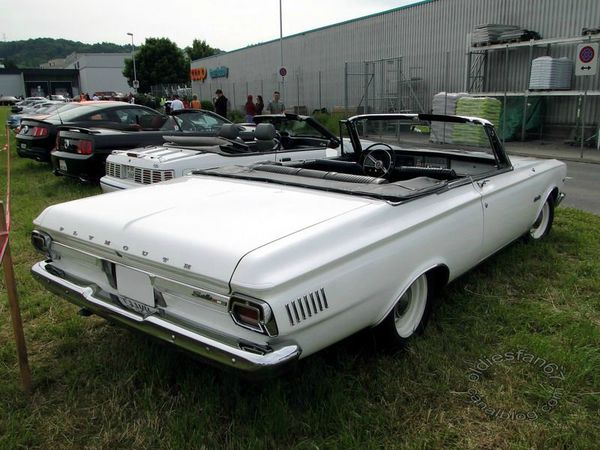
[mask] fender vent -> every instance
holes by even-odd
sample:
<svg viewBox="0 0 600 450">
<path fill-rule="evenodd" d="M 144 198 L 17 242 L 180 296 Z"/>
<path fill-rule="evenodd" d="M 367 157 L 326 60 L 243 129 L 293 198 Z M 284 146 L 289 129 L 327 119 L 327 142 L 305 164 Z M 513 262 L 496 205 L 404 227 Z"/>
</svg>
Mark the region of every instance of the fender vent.
<svg viewBox="0 0 600 450">
<path fill-rule="evenodd" d="M 298 298 L 285 305 L 286 310 L 290 324 L 293 326 L 318 314 L 328 308 L 328 304 L 324 289 L 320 289 Z"/>
</svg>

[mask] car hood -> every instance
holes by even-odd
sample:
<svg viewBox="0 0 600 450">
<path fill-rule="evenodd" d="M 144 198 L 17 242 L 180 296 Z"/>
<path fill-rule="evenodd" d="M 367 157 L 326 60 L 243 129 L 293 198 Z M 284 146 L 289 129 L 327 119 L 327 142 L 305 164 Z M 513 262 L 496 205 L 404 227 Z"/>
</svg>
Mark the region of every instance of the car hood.
<svg viewBox="0 0 600 450">
<path fill-rule="evenodd" d="M 114 150 L 107 161 L 115 163 L 138 166 L 149 167 L 158 167 L 159 164 L 161 168 L 168 167 L 169 163 L 174 163 L 198 157 L 199 155 L 210 154 L 199 150 L 195 150 L 182 148 L 158 146 L 143 148 L 138 148 L 127 151 Z"/>
<path fill-rule="evenodd" d="M 55 239 L 76 240 L 73 245 L 80 243 L 83 249 L 96 245 L 119 253 L 123 260 L 144 259 L 150 264 L 162 264 L 168 270 L 180 272 L 188 271 L 209 283 L 223 285 L 228 283 L 236 266 L 242 257 L 251 251 L 315 225 L 368 205 L 369 201 L 365 199 L 283 186 L 206 176 L 190 176 L 153 186 L 91 197 L 51 206 L 36 218 L 34 223 L 38 228 L 48 231 Z"/>
</svg>

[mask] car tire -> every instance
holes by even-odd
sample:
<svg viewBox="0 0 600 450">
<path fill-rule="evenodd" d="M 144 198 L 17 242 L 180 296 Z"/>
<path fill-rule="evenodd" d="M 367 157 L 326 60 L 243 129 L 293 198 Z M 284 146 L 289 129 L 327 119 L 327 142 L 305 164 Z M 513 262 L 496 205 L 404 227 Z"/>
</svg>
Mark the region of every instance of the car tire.
<svg viewBox="0 0 600 450">
<path fill-rule="evenodd" d="M 537 218 L 525 235 L 525 241 L 536 241 L 541 239 L 548 235 L 552 227 L 554 216 L 554 200 L 552 196 L 549 196 L 546 200 Z"/>
<path fill-rule="evenodd" d="M 383 321 L 378 326 L 376 330 L 377 337 L 384 345 L 389 346 L 404 348 L 407 344 L 414 336 L 422 333 L 430 314 L 434 290 L 430 277 L 425 272 L 416 279 L 396 302 L 393 308 Z"/>
</svg>

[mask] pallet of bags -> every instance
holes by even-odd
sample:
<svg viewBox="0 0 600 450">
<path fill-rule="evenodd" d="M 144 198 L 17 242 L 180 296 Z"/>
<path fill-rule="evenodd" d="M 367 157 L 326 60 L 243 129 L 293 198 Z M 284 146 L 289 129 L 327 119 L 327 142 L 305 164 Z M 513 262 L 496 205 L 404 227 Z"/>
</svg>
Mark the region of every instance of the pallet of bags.
<svg viewBox="0 0 600 450">
<path fill-rule="evenodd" d="M 441 92 L 434 95 L 432 103 L 432 114 L 446 115 L 452 115 L 456 114 L 456 105 L 459 99 L 469 95 L 468 93 L 451 93 Z M 434 121 L 431 123 L 430 136 L 430 141 L 437 143 L 452 143 L 452 135 L 454 124 L 445 122 L 438 122 Z"/>
<path fill-rule="evenodd" d="M 487 120 L 494 124 L 498 124 L 500 117 L 502 104 L 499 100 L 487 97 L 463 97 L 457 101 L 456 115 L 482 118 Z M 464 124 L 455 124 L 452 135 L 453 142 L 463 144 L 477 146 L 485 146 L 489 145 L 489 141 L 484 129 L 480 125 Z"/>
</svg>

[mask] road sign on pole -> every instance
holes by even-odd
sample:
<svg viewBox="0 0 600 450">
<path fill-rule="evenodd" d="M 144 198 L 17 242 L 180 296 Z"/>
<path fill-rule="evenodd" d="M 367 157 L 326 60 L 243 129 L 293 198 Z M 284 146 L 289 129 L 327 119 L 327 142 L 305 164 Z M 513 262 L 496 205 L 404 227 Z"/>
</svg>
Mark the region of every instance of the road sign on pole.
<svg viewBox="0 0 600 450">
<path fill-rule="evenodd" d="M 132 84 L 134 89 L 138 89 L 139 87 L 139 81 L 137 80 L 133 80 L 133 83 Z"/>
<path fill-rule="evenodd" d="M 585 43 L 577 45 L 577 58 L 575 66 L 575 76 L 591 76 L 597 74 L 599 43 Z"/>
</svg>

